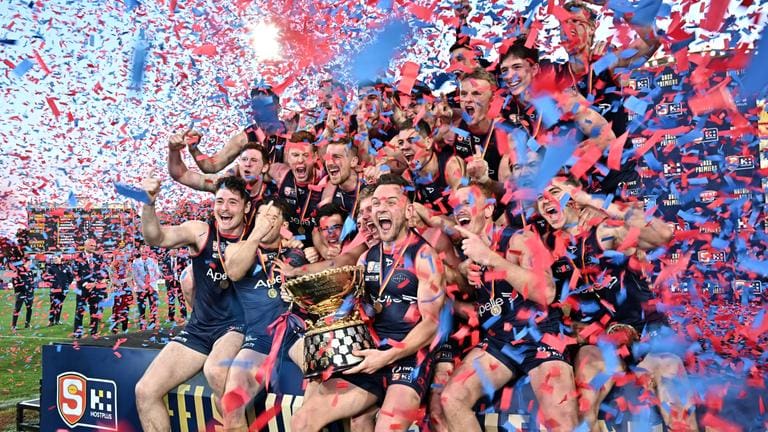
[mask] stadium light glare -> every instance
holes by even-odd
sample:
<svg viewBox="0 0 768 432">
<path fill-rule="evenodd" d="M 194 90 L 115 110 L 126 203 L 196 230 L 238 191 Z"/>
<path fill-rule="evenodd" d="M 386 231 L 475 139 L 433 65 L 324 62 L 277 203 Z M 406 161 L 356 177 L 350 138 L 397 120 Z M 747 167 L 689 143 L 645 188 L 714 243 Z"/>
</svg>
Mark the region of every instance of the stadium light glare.
<svg viewBox="0 0 768 432">
<path fill-rule="evenodd" d="M 254 52 L 256 58 L 260 60 L 279 60 L 283 57 L 281 56 L 280 35 L 280 29 L 272 23 L 262 22 L 248 25 L 249 43 Z"/>
</svg>

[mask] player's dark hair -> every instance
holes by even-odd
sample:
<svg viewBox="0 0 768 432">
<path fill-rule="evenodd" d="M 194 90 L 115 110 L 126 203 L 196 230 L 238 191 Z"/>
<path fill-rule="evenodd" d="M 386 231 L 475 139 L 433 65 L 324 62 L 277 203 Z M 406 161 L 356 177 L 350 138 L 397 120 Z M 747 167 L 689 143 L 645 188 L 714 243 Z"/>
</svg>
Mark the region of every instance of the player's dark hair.
<svg viewBox="0 0 768 432">
<path fill-rule="evenodd" d="M 247 150 L 255 150 L 259 152 L 262 156 L 262 160 L 265 164 L 269 164 L 269 157 L 267 151 L 264 146 L 260 143 L 255 141 L 249 141 L 242 149 L 241 154 Z"/>
<path fill-rule="evenodd" d="M 323 217 L 327 217 L 335 215 L 339 215 L 343 221 L 347 218 L 348 214 L 342 207 L 335 203 L 329 203 L 320 207 L 317 212 L 316 216 L 316 220 L 319 221 Z"/>
<path fill-rule="evenodd" d="M 272 206 L 280 210 L 284 221 L 288 221 L 292 214 L 293 210 L 286 200 L 280 197 L 274 196 L 267 199 L 263 199 L 256 208 L 256 212 L 258 213 L 259 208 L 268 204 L 272 202 Z"/>
<path fill-rule="evenodd" d="M 250 196 L 246 187 L 246 183 L 244 179 L 238 176 L 226 176 L 224 177 L 220 177 L 216 182 L 215 186 L 215 190 L 218 191 L 221 189 L 226 189 L 241 196 L 241 197 L 245 202 L 249 202 Z"/>
</svg>

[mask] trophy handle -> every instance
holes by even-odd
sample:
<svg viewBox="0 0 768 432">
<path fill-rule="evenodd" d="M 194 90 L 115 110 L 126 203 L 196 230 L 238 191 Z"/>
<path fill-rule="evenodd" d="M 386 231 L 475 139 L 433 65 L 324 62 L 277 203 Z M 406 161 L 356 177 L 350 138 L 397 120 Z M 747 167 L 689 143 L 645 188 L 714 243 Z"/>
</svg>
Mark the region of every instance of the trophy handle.
<svg viewBox="0 0 768 432">
<path fill-rule="evenodd" d="M 355 297 L 362 297 L 364 293 L 364 288 L 363 277 L 364 271 L 360 268 L 356 268 L 353 274 L 354 274 L 352 282 L 354 287 Z"/>
</svg>

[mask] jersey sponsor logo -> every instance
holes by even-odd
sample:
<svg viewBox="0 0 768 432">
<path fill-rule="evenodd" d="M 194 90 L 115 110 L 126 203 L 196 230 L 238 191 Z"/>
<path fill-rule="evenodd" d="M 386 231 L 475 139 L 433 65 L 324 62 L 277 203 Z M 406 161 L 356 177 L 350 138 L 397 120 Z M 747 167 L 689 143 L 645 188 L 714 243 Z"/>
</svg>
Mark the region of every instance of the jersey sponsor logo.
<svg viewBox="0 0 768 432">
<path fill-rule="evenodd" d="M 385 294 L 380 297 L 381 301 L 376 300 L 375 303 L 382 303 L 385 305 L 392 303 L 401 303 L 406 302 L 410 304 L 416 303 L 418 299 L 417 297 L 407 295 L 393 296 L 389 294 Z"/>
<path fill-rule="evenodd" d="M 282 285 L 282 278 L 280 274 L 276 274 L 273 280 L 261 279 L 257 280 L 253 288 L 259 289 L 260 288 L 270 288 L 276 285 Z"/>
<path fill-rule="evenodd" d="M 220 258 L 220 254 L 224 254 L 227 247 L 228 243 L 226 242 L 219 244 L 219 242 L 214 242 L 212 245 L 212 258 L 214 259 L 218 259 Z"/>
<path fill-rule="evenodd" d="M 68 426 L 73 427 L 77 426 L 95 428 L 101 430 L 117 430 L 117 387 L 115 381 L 91 378 L 76 372 L 65 372 L 57 376 L 57 409 L 62 419 Z"/>
<path fill-rule="evenodd" d="M 601 103 L 593 105 L 602 116 L 606 115 L 606 113 L 610 113 L 612 108 L 612 104 L 606 103 Z"/>
<path fill-rule="evenodd" d="M 504 304 L 504 299 L 500 297 L 497 297 L 486 303 L 480 306 L 478 310 L 478 315 L 483 316 L 486 312 L 490 312 L 492 308 L 496 307 L 500 307 Z"/>
<path fill-rule="evenodd" d="M 418 371 L 414 367 L 410 366 L 405 366 L 399 365 L 392 368 L 392 380 L 395 381 L 405 382 L 412 383 L 417 379 L 418 375 Z"/>
<path fill-rule="evenodd" d="M 283 195 L 286 197 L 290 197 L 295 198 L 296 196 L 296 189 L 292 188 L 294 187 L 287 186 L 283 188 Z"/>
<path fill-rule="evenodd" d="M 218 272 L 213 271 L 213 269 L 209 268 L 206 273 L 206 276 L 210 278 L 213 282 L 217 282 L 228 279 L 227 278 L 227 274 L 226 273 Z"/>
<path fill-rule="evenodd" d="M 379 262 L 375 261 L 370 261 L 367 263 L 366 272 L 369 273 L 378 273 L 380 270 L 380 266 Z"/>
</svg>

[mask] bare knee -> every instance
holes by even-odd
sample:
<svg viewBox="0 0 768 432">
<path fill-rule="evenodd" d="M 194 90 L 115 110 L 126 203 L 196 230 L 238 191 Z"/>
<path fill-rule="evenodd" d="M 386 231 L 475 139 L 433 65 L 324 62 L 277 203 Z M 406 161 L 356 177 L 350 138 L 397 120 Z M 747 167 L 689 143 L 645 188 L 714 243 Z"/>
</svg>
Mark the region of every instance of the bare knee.
<svg viewBox="0 0 768 432">
<path fill-rule="evenodd" d="M 683 362 L 678 356 L 672 355 L 660 355 L 656 361 L 654 366 L 655 370 L 653 371 L 656 376 L 663 379 L 675 378 L 683 376 L 685 370 Z"/>
<path fill-rule="evenodd" d="M 471 408 L 476 401 L 469 390 L 462 383 L 450 381 L 443 390 L 440 396 L 440 404 L 442 408 L 443 414 L 445 416 L 457 409 L 466 408 Z"/>
<path fill-rule="evenodd" d="M 576 357 L 574 372 L 575 378 L 577 382 L 589 381 L 600 372 L 604 369 L 604 360 L 601 352 L 597 347 L 588 345 L 580 348 Z"/>
<path fill-rule="evenodd" d="M 350 430 L 353 432 L 362 432 L 373 431 L 375 426 L 376 414 L 376 410 L 371 412 L 367 412 L 357 416 L 353 417 L 350 422 Z"/>
<path fill-rule="evenodd" d="M 319 430 L 323 425 L 317 425 L 313 424 L 317 419 L 318 415 L 310 408 L 312 407 L 304 405 L 291 416 L 291 429 L 299 431 L 307 431 L 309 432 Z"/>
<path fill-rule="evenodd" d="M 142 377 L 136 384 L 134 388 L 137 406 L 141 406 L 145 404 L 154 400 L 162 398 L 162 395 L 158 394 L 157 386 L 152 384 L 151 382 L 144 377 Z"/>
<path fill-rule="evenodd" d="M 206 362 L 203 369 L 204 376 L 205 376 L 208 383 L 215 395 L 220 396 L 224 393 L 228 370 L 228 369 L 216 365 L 212 365 L 210 362 Z"/>
</svg>

